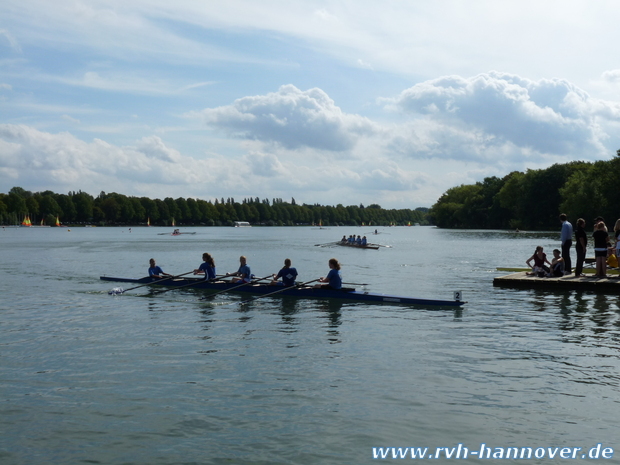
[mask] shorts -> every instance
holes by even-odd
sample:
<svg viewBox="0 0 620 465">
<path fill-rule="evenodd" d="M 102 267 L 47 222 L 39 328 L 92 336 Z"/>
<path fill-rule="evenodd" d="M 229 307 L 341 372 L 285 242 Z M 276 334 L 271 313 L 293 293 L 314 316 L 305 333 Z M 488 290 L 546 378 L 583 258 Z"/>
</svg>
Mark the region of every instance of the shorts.
<svg viewBox="0 0 620 465">
<path fill-rule="evenodd" d="M 601 250 L 595 249 L 595 257 L 607 257 L 607 249 Z"/>
</svg>

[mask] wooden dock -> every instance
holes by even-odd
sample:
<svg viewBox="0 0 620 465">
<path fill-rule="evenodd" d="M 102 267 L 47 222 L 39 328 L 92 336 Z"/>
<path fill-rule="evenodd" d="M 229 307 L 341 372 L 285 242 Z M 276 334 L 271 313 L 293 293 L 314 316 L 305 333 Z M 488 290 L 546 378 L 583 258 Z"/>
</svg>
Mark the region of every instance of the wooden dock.
<svg viewBox="0 0 620 465">
<path fill-rule="evenodd" d="M 500 287 L 523 288 L 541 288 L 569 290 L 591 290 L 609 293 L 620 293 L 620 276 L 616 275 L 605 278 L 597 278 L 592 275 L 584 277 L 576 277 L 572 275 L 561 277 L 540 277 L 527 275 L 526 272 L 519 272 L 508 275 L 494 278 L 493 285 Z"/>
</svg>

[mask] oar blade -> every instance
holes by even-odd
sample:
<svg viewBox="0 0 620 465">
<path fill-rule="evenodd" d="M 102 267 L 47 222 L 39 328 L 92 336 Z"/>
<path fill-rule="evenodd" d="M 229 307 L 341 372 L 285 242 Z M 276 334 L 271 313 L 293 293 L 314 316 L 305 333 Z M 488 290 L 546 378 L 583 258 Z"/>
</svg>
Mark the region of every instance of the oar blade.
<svg viewBox="0 0 620 465">
<path fill-rule="evenodd" d="M 107 293 L 110 295 L 119 295 L 125 292 L 125 291 L 123 288 L 117 287 L 115 288 L 114 288 Z"/>
</svg>

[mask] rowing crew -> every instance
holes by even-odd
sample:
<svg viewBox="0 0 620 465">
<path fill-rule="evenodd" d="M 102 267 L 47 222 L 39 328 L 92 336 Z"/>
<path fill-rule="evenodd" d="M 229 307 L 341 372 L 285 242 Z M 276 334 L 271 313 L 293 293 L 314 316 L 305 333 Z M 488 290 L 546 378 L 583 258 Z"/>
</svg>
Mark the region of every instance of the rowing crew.
<svg viewBox="0 0 620 465">
<path fill-rule="evenodd" d="M 288 287 L 296 285 L 296 279 L 298 275 L 296 268 L 292 267 L 292 261 L 288 258 L 284 260 L 284 267 L 276 274 L 272 274 L 272 281 L 269 285 L 276 285 Z M 341 266 L 337 259 L 331 258 L 328 263 L 330 270 L 326 277 L 321 277 L 318 281 L 324 284 L 318 284 L 314 286 L 330 289 L 342 289 L 342 279 L 340 270 Z M 231 273 L 226 273 L 225 277 L 232 277 L 231 282 L 234 283 L 247 284 L 252 282 L 255 277 L 252 273 L 245 256 L 240 256 L 240 266 L 237 272 Z M 194 275 L 204 275 L 205 280 L 216 280 L 216 271 L 215 262 L 212 256 L 208 252 L 202 255 L 203 262 L 198 268 L 193 271 Z M 149 262 L 150 266 L 148 271 L 150 278 L 160 279 L 173 276 L 164 272 L 160 267 L 156 265 L 155 259 L 151 258 Z"/>
<path fill-rule="evenodd" d="M 343 235 L 343 237 L 340 242 L 343 244 L 363 247 L 367 245 L 367 240 L 366 236 L 362 237 L 359 234 L 357 237 L 354 235 L 350 235 L 347 239 L 346 235 Z"/>
</svg>

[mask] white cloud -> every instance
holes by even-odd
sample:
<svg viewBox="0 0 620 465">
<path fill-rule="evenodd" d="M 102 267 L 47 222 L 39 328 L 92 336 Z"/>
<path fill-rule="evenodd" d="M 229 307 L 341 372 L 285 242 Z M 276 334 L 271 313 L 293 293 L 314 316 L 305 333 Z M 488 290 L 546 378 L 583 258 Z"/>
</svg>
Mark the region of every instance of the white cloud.
<svg viewBox="0 0 620 465">
<path fill-rule="evenodd" d="M 468 78 L 453 76 L 442 77 L 418 84 L 402 92 L 394 102 L 404 111 L 427 121 L 427 125 L 434 134 L 430 139 L 437 145 L 428 148 L 446 154 L 454 143 L 465 146 L 470 157 L 478 158 L 471 146 L 481 149 L 512 146 L 517 156 L 530 150 L 543 156 L 597 159 L 608 153 L 603 142 L 607 136 L 600 129 L 600 117 L 617 118 L 619 107 L 616 102 L 607 102 L 592 98 L 585 92 L 565 80 L 555 79 L 532 80 L 505 73 L 492 72 Z"/>
<path fill-rule="evenodd" d="M 276 155 L 272 153 L 252 152 L 245 156 L 244 158 L 250 168 L 251 171 L 254 176 L 259 176 L 271 178 L 275 176 L 290 176 L 291 174 L 284 166 Z"/>
<path fill-rule="evenodd" d="M 602 74 L 602 78 L 606 81 L 613 83 L 620 83 L 620 69 L 617 69 L 613 70 L 606 71 Z"/>
<path fill-rule="evenodd" d="M 202 114 L 210 127 L 220 129 L 239 137 L 254 140 L 277 143 L 288 149 L 307 147 L 331 151 L 344 151 L 352 149 L 361 135 L 369 136 L 376 132 L 377 128 L 368 118 L 344 113 L 325 92 L 318 88 L 302 91 L 291 85 L 283 85 L 277 92 L 238 99 L 232 105 L 203 110 Z"/>
<path fill-rule="evenodd" d="M 64 120 L 73 123 L 80 124 L 80 120 L 79 120 L 68 115 L 65 114 L 60 117 Z"/>
</svg>

